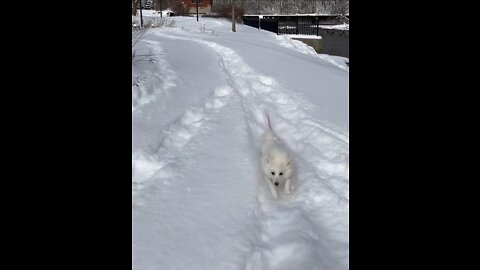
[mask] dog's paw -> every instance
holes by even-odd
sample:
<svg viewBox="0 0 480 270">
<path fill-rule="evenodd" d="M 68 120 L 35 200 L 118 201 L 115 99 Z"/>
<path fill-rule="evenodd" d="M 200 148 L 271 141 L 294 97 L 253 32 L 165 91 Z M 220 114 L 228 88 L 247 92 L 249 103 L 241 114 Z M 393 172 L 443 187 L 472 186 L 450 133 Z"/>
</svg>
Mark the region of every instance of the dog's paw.
<svg viewBox="0 0 480 270">
<path fill-rule="evenodd" d="M 278 200 L 278 194 L 276 193 L 272 193 L 273 198 L 276 200 Z"/>
</svg>

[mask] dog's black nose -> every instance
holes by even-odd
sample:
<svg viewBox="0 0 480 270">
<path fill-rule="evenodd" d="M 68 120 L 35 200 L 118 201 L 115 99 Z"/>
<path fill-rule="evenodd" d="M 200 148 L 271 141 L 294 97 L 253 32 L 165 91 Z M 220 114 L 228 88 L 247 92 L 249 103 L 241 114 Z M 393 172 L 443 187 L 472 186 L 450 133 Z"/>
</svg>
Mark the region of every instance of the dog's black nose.
<svg viewBox="0 0 480 270">
<path fill-rule="evenodd" d="M 273 183 L 277 186 L 280 184 L 277 182 Z"/>
</svg>

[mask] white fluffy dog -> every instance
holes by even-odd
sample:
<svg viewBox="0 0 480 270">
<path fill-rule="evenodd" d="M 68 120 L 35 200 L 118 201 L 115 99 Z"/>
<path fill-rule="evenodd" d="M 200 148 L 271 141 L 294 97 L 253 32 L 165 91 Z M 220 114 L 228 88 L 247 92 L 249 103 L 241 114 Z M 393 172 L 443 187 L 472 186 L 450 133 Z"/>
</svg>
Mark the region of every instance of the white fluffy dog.
<svg viewBox="0 0 480 270">
<path fill-rule="evenodd" d="M 268 114 L 266 114 L 268 122 L 268 129 L 262 136 L 262 145 L 261 166 L 264 174 L 264 178 L 266 181 L 274 198 L 278 200 L 278 194 L 277 189 L 280 189 L 283 185 L 283 190 L 286 194 L 290 193 L 291 179 L 293 172 L 293 164 L 292 159 L 289 153 L 277 137 L 273 133 Z"/>
</svg>

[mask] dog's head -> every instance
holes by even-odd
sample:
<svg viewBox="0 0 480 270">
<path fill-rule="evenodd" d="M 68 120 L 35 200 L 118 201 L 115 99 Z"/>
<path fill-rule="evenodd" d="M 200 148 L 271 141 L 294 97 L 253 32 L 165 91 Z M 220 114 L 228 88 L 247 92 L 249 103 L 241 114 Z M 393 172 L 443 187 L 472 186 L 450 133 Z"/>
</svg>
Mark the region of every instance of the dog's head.
<svg viewBox="0 0 480 270">
<path fill-rule="evenodd" d="M 286 156 L 271 155 L 266 156 L 265 162 L 266 166 L 264 169 L 266 174 L 272 183 L 276 188 L 285 182 L 285 180 L 291 177 L 292 173 L 292 160 Z"/>
</svg>

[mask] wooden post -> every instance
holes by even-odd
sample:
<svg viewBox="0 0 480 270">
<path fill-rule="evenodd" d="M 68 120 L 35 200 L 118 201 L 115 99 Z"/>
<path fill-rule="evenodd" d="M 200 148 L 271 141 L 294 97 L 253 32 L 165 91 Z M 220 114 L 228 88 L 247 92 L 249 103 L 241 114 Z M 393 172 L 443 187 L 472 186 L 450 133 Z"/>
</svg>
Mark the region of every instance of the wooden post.
<svg viewBox="0 0 480 270">
<path fill-rule="evenodd" d="M 141 0 L 139 1 L 140 3 L 140 10 L 141 24 L 141 28 L 143 28 L 143 22 L 142 7 L 142 1 Z"/>
<path fill-rule="evenodd" d="M 298 30 L 299 26 L 299 19 L 297 14 L 296 19 L 296 34 L 297 36 L 299 32 L 299 28 Z"/>
<path fill-rule="evenodd" d="M 235 1 L 232 1 L 232 32 L 236 32 L 236 26 L 235 11 Z"/>
</svg>

